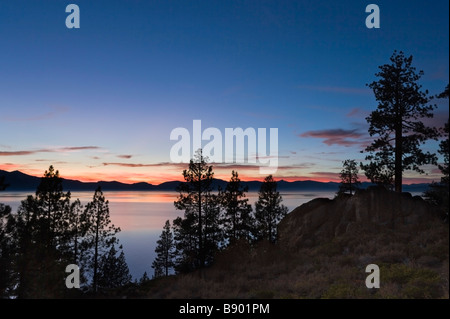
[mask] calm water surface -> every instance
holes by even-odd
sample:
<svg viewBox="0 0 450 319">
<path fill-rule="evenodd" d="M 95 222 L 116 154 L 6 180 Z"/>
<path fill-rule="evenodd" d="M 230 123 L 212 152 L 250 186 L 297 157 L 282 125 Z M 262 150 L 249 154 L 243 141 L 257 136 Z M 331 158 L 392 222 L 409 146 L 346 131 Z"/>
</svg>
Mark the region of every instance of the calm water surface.
<svg viewBox="0 0 450 319">
<path fill-rule="evenodd" d="M 154 251 L 166 219 L 171 221 L 179 216 L 183 216 L 184 212 L 176 210 L 173 203 L 177 199 L 178 193 L 174 192 L 136 191 L 129 192 L 123 191 L 110 192 L 104 191 L 105 198 L 109 201 L 110 214 L 113 225 L 121 227 L 121 232 L 117 235 L 123 247 L 128 265 L 133 278 L 139 279 L 146 270 L 150 278 L 154 274 L 151 265 L 155 257 Z M 291 211 L 298 206 L 315 198 L 319 197 L 334 198 L 334 192 L 282 192 L 283 204 Z M 16 212 L 21 200 L 25 199 L 31 192 L 6 192 L 0 192 L 0 202 L 11 206 L 13 211 Z M 93 192 L 72 192 L 72 200 L 79 198 L 83 205 L 92 200 Z M 253 207 L 258 196 L 257 192 L 248 192 L 248 198 Z"/>
</svg>

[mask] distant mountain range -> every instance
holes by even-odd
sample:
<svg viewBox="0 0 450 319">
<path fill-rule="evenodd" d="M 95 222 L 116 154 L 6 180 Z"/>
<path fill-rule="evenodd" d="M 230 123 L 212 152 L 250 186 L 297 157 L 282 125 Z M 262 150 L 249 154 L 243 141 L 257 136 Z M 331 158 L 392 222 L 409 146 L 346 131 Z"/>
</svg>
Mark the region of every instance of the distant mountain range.
<svg viewBox="0 0 450 319">
<path fill-rule="evenodd" d="M 115 181 L 83 182 L 77 180 L 63 179 L 63 189 L 66 191 L 94 191 L 99 185 L 105 191 L 175 191 L 177 186 L 182 182 L 176 181 L 170 181 L 155 185 L 144 182 L 128 184 Z M 0 169 L 0 177 L 5 176 L 5 183 L 9 185 L 6 190 L 9 191 L 35 191 L 39 183 L 41 178 L 25 174 L 19 171 L 8 172 Z M 277 182 L 279 191 L 329 191 L 333 192 L 338 190 L 339 183 L 334 182 L 300 181 L 289 182 L 282 180 Z M 422 183 L 420 184 L 403 185 L 403 190 L 407 192 L 422 192 L 427 189 L 429 184 Z M 243 181 L 242 184 L 248 186 L 249 191 L 259 191 L 262 182 L 257 181 Z M 219 185 L 223 190 L 226 186 L 227 182 L 219 179 L 214 179 L 213 184 L 215 190 Z M 360 188 L 367 188 L 372 183 L 362 182 Z"/>
</svg>

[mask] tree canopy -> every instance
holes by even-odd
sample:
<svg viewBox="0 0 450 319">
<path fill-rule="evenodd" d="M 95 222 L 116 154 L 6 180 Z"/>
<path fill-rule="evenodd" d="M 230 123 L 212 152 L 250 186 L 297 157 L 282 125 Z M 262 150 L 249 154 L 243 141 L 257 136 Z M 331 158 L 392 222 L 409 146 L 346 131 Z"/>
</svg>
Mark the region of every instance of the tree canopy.
<svg viewBox="0 0 450 319">
<path fill-rule="evenodd" d="M 421 166 L 427 164 L 436 163 L 436 155 L 428 151 L 424 152 L 420 147 L 429 139 L 436 139 L 439 135 L 436 129 L 425 125 L 422 119 L 433 117 L 433 111 L 436 106 L 430 103 L 432 99 L 427 90 L 423 91 L 419 81 L 423 74 L 422 70 L 417 73 L 416 68 L 412 66 L 413 56 L 405 56 L 403 52 L 394 51 L 389 64 L 385 64 L 379 67 L 380 71 L 375 75 L 379 78 L 368 85 L 373 91 L 379 106 L 366 119 L 369 124 L 369 135 L 377 138 L 364 150 L 369 154 L 365 157 L 371 163 L 361 165 L 366 172 L 367 177 L 374 183 L 389 183 L 393 179 L 397 193 L 402 191 L 402 175 L 405 170 L 412 170 L 420 173 L 424 172 Z"/>
</svg>

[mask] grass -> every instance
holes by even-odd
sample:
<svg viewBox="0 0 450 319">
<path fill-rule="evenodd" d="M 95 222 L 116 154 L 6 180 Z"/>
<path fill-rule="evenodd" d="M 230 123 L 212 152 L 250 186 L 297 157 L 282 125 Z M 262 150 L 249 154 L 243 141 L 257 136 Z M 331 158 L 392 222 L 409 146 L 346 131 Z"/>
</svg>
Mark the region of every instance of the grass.
<svg viewBox="0 0 450 319">
<path fill-rule="evenodd" d="M 278 245 L 262 242 L 252 246 L 242 242 L 221 252 L 212 266 L 192 273 L 153 280 L 136 288 L 138 292 L 128 293 L 128 297 L 151 298 L 234 298 L 282 299 L 286 298 L 301 299 L 357 298 L 394 299 L 436 299 L 449 299 L 449 225 L 436 220 L 418 225 L 405 225 L 392 230 L 377 227 L 358 232 L 347 233 L 319 246 L 288 251 Z M 365 280 L 368 275 L 365 271 L 365 267 L 373 262 L 380 267 L 380 289 L 370 289 L 365 286 Z"/>
</svg>

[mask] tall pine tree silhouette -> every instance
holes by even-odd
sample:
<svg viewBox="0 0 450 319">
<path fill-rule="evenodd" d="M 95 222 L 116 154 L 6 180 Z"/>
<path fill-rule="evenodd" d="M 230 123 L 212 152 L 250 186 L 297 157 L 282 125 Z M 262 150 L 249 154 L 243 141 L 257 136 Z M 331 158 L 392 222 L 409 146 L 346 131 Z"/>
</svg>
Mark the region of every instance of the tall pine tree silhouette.
<svg viewBox="0 0 450 319">
<path fill-rule="evenodd" d="M 15 235 L 17 242 L 17 260 L 18 282 L 16 291 L 19 298 L 50 298 L 61 297 L 65 291 L 64 287 L 61 283 L 61 279 L 65 274 L 65 266 L 71 262 L 68 249 L 69 243 L 68 226 L 70 222 L 69 214 L 70 208 L 70 192 L 63 193 L 62 181 L 57 170 L 50 166 L 41 179 L 36 191 L 36 196 L 29 196 L 21 202 L 16 216 Z"/>
<path fill-rule="evenodd" d="M 265 239 L 271 242 L 275 242 L 277 238 L 277 226 L 281 219 L 286 215 L 288 211 L 287 207 L 281 204 L 283 198 L 277 190 L 277 185 L 271 174 L 264 179 L 264 181 L 261 186 L 258 196 L 258 200 L 255 204 L 256 212 L 255 211 L 256 227 L 256 235 L 257 239 Z"/>
<path fill-rule="evenodd" d="M 431 138 L 436 139 L 438 135 L 437 130 L 424 124 L 423 119 L 432 117 L 435 105 L 429 104 L 432 98 L 428 96 L 428 91 L 423 91 L 418 83 L 424 71 L 417 72 L 412 65 L 413 56 L 406 57 L 403 52 L 394 51 L 390 59 L 391 63 L 380 66 L 380 71 L 376 75 L 379 79 L 367 85 L 373 90 L 378 105 L 377 109 L 370 114 L 366 119 L 369 124 L 369 135 L 378 137 L 364 150 L 370 154 L 365 157 L 372 163 L 362 165 L 368 178 L 375 182 L 380 179 L 378 174 L 383 171 L 385 176 L 394 175 L 395 192 L 401 192 L 403 171 L 408 170 L 413 170 L 420 173 L 424 172 L 421 166 L 425 164 L 436 163 L 436 155 L 429 152 L 423 152 L 420 146 L 427 140 Z M 385 170 L 393 172 L 386 174 Z"/>
<path fill-rule="evenodd" d="M 254 223 L 255 223 L 251 205 L 248 202 L 249 200 L 244 193 L 248 192 L 248 186 L 243 186 L 237 172 L 232 171 L 232 175 L 224 191 L 219 191 L 219 197 L 224 210 L 224 220 L 223 224 L 226 238 L 230 243 L 242 238 L 249 240 L 251 239 L 251 235 L 254 228 Z"/>
<path fill-rule="evenodd" d="M 219 222 L 210 217 L 216 215 L 218 206 L 217 197 L 212 194 L 212 183 L 214 174 L 212 168 L 207 162 L 207 158 L 204 157 L 200 148 L 190 161 L 188 169 L 183 171 L 183 175 L 185 182 L 179 185 L 178 190 L 180 194 L 177 200 L 173 203 L 177 209 L 185 211 L 184 218 L 179 217 L 173 221 L 174 235 L 176 246 L 176 270 L 184 272 L 203 267 L 211 260 L 214 253 L 217 249 L 217 235 L 218 227 L 214 224 Z"/>
<path fill-rule="evenodd" d="M 13 290 L 15 283 L 14 263 L 15 249 L 15 242 L 12 233 L 15 222 L 14 215 L 12 214 L 11 207 L 0 202 L 0 298 L 8 298 Z M 7 186 L 4 180 L 3 175 L 0 179 L 0 191 L 4 191 Z"/>
<path fill-rule="evenodd" d="M 109 289 L 121 287 L 131 282 L 132 278 L 130 274 L 128 266 L 126 262 L 125 257 L 122 246 L 119 247 L 121 253 L 117 256 L 117 251 L 114 244 L 112 245 L 109 250 L 106 254 L 102 255 L 99 261 L 98 282 L 98 289 Z"/>
<path fill-rule="evenodd" d="M 100 259 L 103 255 L 111 252 L 111 248 L 118 242 L 115 236 L 120 230 L 120 228 L 114 226 L 111 221 L 109 211 L 109 202 L 106 200 L 99 186 L 94 193 L 93 200 L 86 205 L 85 213 L 88 226 L 86 230 L 86 244 L 90 251 L 89 263 L 92 270 L 93 270 L 92 283 L 93 292 L 97 293 L 98 289 L 99 271 L 99 265 Z"/>
<path fill-rule="evenodd" d="M 159 240 L 157 242 L 157 247 L 154 249 L 157 255 L 155 259 L 152 264 L 152 268 L 154 269 L 154 277 L 168 276 L 171 268 L 173 268 L 175 255 L 174 248 L 175 248 L 173 235 L 170 223 L 168 219 L 165 224 Z"/>
</svg>

